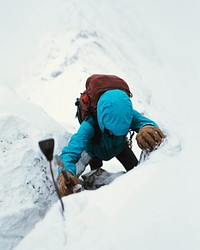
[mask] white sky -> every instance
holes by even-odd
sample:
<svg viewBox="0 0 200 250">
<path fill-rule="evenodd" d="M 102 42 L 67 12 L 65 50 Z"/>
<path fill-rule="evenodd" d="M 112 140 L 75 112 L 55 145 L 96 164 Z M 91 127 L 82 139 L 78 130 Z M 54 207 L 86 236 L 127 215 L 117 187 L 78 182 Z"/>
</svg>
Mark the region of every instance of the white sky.
<svg viewBox="0 0 200 250">
<path fill-rule="evenodd" d="M 200 40 L 200 27 L 199 29 L 200 17 L 199 13 L 200 7 L 200 1 L 196 0 L 191 1 L 187 0 L 163 1 L 156 0 L 154 1 L 138 1 L 137 8 L 141 15 L 143 14 L 143 18 L 148 21 L 147 25 L 153 36 L 156 47 L 163 58 L 165 63 L 175 68 L 180 75 L 183 75 L 183 80 L 186 76 L 188 82 L 191 79 L 198 82 L 200 77 L 199 73 L 200 61 L 200 50 L 199 46 Z"/>
<path fill-rule="evenodd" d="M 2 78 L 12 85 L 19 84 L 21 78 L 21 74 L 26 63 L 30 61 L 36 57 L 38 47 L 40 39 L 48 30 L 53 23 L 54 14 L 54 5 L 55 1 L 49 0 L 49 9 L 46 1 L 42 1 L 34 0 L 35 1 L 17 0 L 18 1 L 13 0 L 3 1 L 1 0 L 0 17 L 0 53 L 1 57 L 0 64 L 1 70 L 0 79 Z"/>
<path fill-rule="evenodd" d="M 157 0 L 153 1 L 144 0 L 135 2 L 136 9 L 143 19 L 151 32 L 156 48 L 160 50 L 159 53 L 163 57 L 164 61 L 175 68 L 179 74 L 183 74 L 183 79 L 198 81 L 199 77 L 200 55 L 199 42 L 199 29 L 200 17 L 199 13 L 200 5 L 200 1 L 196 0 L 188 1 L 190 0 L 161 1 Z M 22 73 L 27 62 L 35 59 L 37 52 L 39 42 L 41 38 L 51 27 L 57 20 L 58 13 L 56 9 L 62 1 L 60 0 L 40 0 L 29 1 L 23 0 L 8 0 L 6 1 L 0 0 L 1 7 L 0 10 L 0 53 L 1 57 L 0 64 L 1 69 L 0 78 L 7 81 L 11 85 L 15 85 L 20 83 Z"/>
</svg>

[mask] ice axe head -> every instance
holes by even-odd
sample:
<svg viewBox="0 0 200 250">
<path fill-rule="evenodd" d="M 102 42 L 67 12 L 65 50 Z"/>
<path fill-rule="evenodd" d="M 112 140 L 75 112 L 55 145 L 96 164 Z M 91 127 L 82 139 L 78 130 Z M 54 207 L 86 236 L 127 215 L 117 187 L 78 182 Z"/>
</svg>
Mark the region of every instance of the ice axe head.
<svg viewBox="0 0 200 250">
<path fill-rule="evenodd" d="M 52 161 L 53 157 L 54 145 L 54 139 L 52 138 L 50 139 L 44 140 L 39 142 L 39 146 L 41 150 L 45 156 L 46 158 L 49 162 Z"/>
</svg>

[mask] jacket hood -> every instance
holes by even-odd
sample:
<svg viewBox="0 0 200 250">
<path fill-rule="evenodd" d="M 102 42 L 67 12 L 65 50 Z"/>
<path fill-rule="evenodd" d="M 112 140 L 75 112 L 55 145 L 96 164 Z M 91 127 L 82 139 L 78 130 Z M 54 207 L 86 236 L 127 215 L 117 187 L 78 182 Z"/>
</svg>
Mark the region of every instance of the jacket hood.
<svg viewBox="0 0 200 250">
<path fill-rule="evenodd" d="M 122 136 L 127 134 L 129 130 L 132 121 L 133 115 L 133 109 L 131 100 L 125 92 L 117 89 L 118 90 L 110 90 L 105 92 L 100 98 L 98 102 L 97 109 L 97 117 L 99 125 L 100 128 L 103 133 L 105 129 L 106 129 L 110 131 L 116 136 Z"/>
</svg>

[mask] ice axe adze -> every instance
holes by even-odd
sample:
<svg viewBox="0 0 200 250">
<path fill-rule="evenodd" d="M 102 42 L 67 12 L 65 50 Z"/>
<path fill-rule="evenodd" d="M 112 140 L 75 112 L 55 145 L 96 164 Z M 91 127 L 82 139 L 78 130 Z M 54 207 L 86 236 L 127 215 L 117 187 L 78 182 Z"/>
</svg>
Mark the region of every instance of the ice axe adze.
<svg viewBox="0 0 200 250">
<path fill-rule="evenodd" d="M 41 150 L 45 156 L 47 160 L 48 161 L 50 166 L 50 170 L 52 178 L 55 188 L 56 192 L 61 203 L 62 211 L 63 213 L 64 211 L 64 205 L 60 194 L 59 189 L 56 182 L 54 178 L 52 167 L 53 154 L 54 148 L 54 140 L 53 138 L 51 139 L 44 140 L 39 142 L 39 146 Z"/>
</svg>

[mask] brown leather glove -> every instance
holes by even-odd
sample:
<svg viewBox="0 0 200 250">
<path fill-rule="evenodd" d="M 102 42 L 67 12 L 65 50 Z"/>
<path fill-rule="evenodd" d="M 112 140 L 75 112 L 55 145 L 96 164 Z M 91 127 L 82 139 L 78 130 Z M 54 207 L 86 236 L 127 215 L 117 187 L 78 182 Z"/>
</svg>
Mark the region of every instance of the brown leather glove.
<svg viewBox="0 0 200 250">
<path fill-rule="evenodd" d="M 162 131 L 158 128 L 154 126 L 150 125 L 145 125 L 147 126 L 142 127 L 139 131 L 136 137 L 136 138 L 138 145 L 142 150 L 151 151 L 160 145 L 160 144 L 165 136 Z"/>
<path fill-rule="evenodd" d="M 65 183 L 65 181 L 64 177 L 62 173 L 60 173 L 59 177 L 60 185 L 60 189 L 59 189 L 61 197 L 66 196 L 73 193 L 73 189 L 75 186 L 75 185 L 79 183 L 78 179 L 70 173 L 68 172 L 67 171 L 69 178 L 70 176 L 73 186 L 70 191 L 69 189 L 68 189 Z"/>
</svg>

